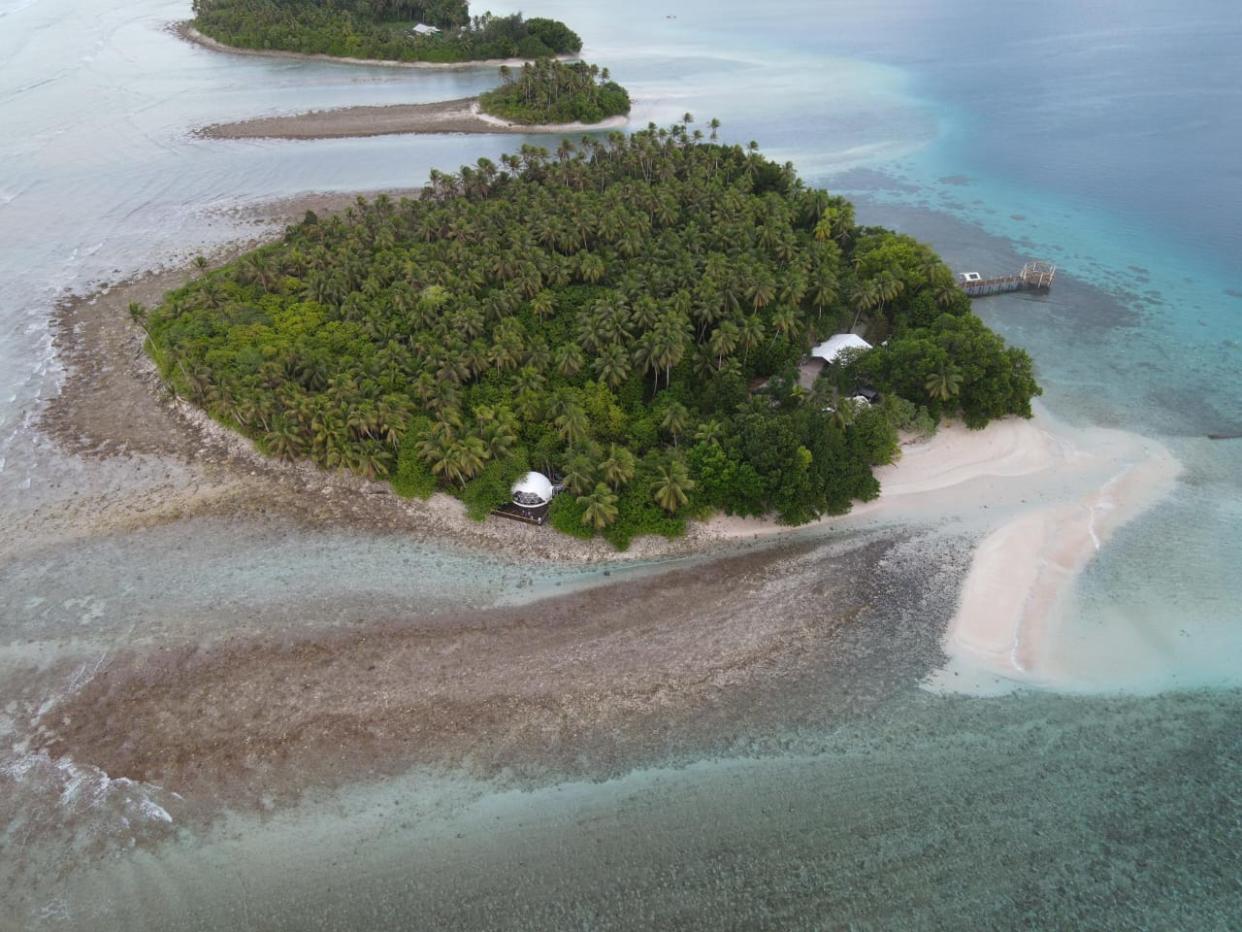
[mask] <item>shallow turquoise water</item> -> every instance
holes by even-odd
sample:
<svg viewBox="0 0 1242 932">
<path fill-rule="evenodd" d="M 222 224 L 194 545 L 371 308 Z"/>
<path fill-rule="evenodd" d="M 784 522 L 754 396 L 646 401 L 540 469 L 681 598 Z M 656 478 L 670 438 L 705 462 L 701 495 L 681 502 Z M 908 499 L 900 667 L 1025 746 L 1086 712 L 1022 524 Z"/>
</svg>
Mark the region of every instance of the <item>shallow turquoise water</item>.
<svg viewBox="0 0 1242 932">
<path fill-rule="evenodd" d="M 1083 577 L 1070 642 L 1086 688 L 1143 692 L 1239 684 L 1242 654 L 1242 446 L 1202 436 L 1242 429 L 1242 202 L 1242 64 L 1235 53 L 1242 26 L 1233 2 L 989 4 L 983 0 L 740 4 L 578 4 L 548 0 L 536 12 L 565 17 L 638 100 L 635 122 L 720 117 L 726 140 L 759 139 L 770 156 L 794 161 L 807 178 L 857 195 L 862 215 L 932 241 L 956 267 L 1005 272 L 1028 256 L 1057 260 L 1064 276 L 1048 299 L 1005 298 L 979 305 L 988 321 L 1034 354 L 1053 412 L 1076 422 L 1123 427 L 1163 438 L 1188 468 L 1171 500 L 1123 530 Z M 797 758 L 771 754 L 558 788 L 555 773 L 532 796 L 449 781 L 410 823 L 367 821 L 374 800 L 338 799 L 292 813 L 291 835 L 242 819 L 234 837 L 182 838 L 181 848 L 119 861 L 115 872 L 73 853 L 59 865 L 77 876 L 75 899 L 48 894 L 22 925 L 97 927 L 167 928 L 168 908 L 185 902 L 184 927 L 325 927 L 450 925 L 779 927 L 972 925 L 1234 927 L 1239 923 L 1237 691 L 1132 699 L 1021 697 L 998 701 L 922 697 L 912 681 L 891 705 L 791 743 Z M 491 82 L 490 71 L 416 72 L 220 56 L 176 41 L 161 30 L 188 5 L 152 0 L 119 9 L 98 0 L 0 0 L 0 425 L 0 516 L 57 496 L 83 469 L 34 433 L 34 415 L 57 386 L 47 321 L 56 297 L 234 237 L 226 209 L 276 195 L 411 185 L 428 172 L 504 152 L 520 140 L 483 137 L 212 143 L 187 136 L 195 126 L 276 111 L 468 96 Z M 246 630 L 245 607 L 262 603 L 274 619 L 287 593 L 409 606 L 501 601 L 515 569 L 397 542 L 268 530 L 246 539 L 182 524 L 173 529 L 27 555 L 0 567 L 0 661 L 16 664 L 41 647 L 88 636 L 105 645 Z M 170 600 L 134 566 L 172 567 L 193 563 Z M 530 594 L 585 582 L 577 570 L 530 570 Z M 293 873 L 249 889 L 244 876 L 285 858 Z M 0 738 L 9 745 L 9 711 L 0 714 Z"/>
</svg>

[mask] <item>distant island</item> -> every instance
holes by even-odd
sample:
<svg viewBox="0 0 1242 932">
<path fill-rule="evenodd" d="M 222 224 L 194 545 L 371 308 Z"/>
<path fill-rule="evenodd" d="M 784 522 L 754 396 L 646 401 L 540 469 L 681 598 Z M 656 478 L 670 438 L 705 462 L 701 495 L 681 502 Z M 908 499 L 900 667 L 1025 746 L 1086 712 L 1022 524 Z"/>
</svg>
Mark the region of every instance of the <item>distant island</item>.
<svg viewBox="0 0 1242 932">
<path fill-rule="evenodd" d="M 466 0 L 335 0 L 330 4 L 307 0 L 194 0 L 191 27 L 210 39 L 227 46 L 242 49 L 400 62 L 451 63 L 511 59 L 533 59 L 576 54 L 581 48 L 581 38 L 562 22 L 544 18 L 525 18 L 520 14 L 499 17 L 488 13 L 471 18 Z"/>
<path fill-rule="evenodd" d="M 479 102 L 482 112 L 521 124 L 544 125 L 571 123 L 594 124 L 611 117 L 628 115 L 631 105 L 627 90 L 612 80 L 608 69 L 581 62 L 565 63 L 552 59 L 544 58 L 523 65 L 516 73 L 506 65 L 500 68 L 501 86 L 480 96 Z"/>
<path fill-rule="evenodd" d="M 224 139 L 276 138 L 291 139 L 315 139 L 400 134 L 472 133 L 477 134 L 594 131 L 613 129 L 625 124 L 632 103 L 626 89 L 612 80 L 608 69 L 580 62 L 568 63 L 546 58 L 523 64 L 518 72 L 503 64 L 500 69 L 501 86 L 478 97 L 430 103 L 359 106 L 255 118 L 203 127 L 195 131 L 200 137 Z"/>
<path fill-rule="evenodd" d="M 510 500 L 513 484 L 530 470 L 542 471 L 564 489 L 550 504 L 549 522 L 570 535 L 602 535 L 620 548 L 640 534 L 679 535 L 688 520 L 718 511 L 740 515 L 772 514 L 792 526 L 878 495 L 872 468 L 897 456 L 901 430 L 930 430 L 945 415 L 961 416 L 972 428 L 1009 414 L 1028 416 L 1038 389 L 1027 353 L 1005 345 L 975 314 L 949 271 L 929 248 L 904 235 L 856 224 L 848 201 L 803 185 L 790 164 L 775 164 L 750 147 L 718 144 L 687 117 L 677 126 L 561 143 L 554 152 L 526 144 L 518 153 L 432 176 L 418 199 L 360 201 L 347 213 L 321 219 L 311 212 L 281 238 L 169 293 L 156 308 L 131 308 L 148 333 L 147 347 L 169 387 L 276 457 L 388 479 L 401 495 L 426 497 L 438 489 L 459 496 L 477 520 Z"/>
</svg>

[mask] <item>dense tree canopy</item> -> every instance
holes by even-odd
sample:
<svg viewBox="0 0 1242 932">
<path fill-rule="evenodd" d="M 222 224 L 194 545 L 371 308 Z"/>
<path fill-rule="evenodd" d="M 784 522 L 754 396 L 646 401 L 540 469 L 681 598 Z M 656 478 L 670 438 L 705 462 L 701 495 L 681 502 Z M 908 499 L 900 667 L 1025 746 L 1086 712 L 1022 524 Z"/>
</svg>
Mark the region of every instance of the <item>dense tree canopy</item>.
<svg viewBox="0 0 1242 932">
<path fill-rule="evenodd" d="M 608 69 L 581 62 L 567 64 L 554 59 L 540 59 L 532 63 L 526 63 L 516 72 L 506 66 L 500 67 L 501 86 L 480 96 L 482 110 L 519 123 L 538 124 L 575 122 L 596 123 L 609 117 L 628 114 L 630 110 L 630 99 L 627 91 L 611 79 Z"/>
<path fill-rule="evenodd" d="M 568 488 L 553 504 L 553 525 L 575 534 L 603 533 L 622 547 L 638 533 L 678 534 L 686 517 L 717 509 L 740 514 L 774 513 L 796 524 L 878 494 L 871 468 L 895 454 L 898 426 L 961 410 L 975 425 L 1007 413 L 1027 414 L 1035 386 L 1028 358 L 987 331 L 934 253 L 905 236 L 856 226 L 849 202 L 803 185 L 791 167 L 766 161 L 757 150 L 705 141 L 684 124 L 562 144 L 553 152 L 534 147 L 449 174 L 433 172 L 421 198 L 394 203 L 383 196 L 325 220 L 310 214 L 282 238 L 172 292 L 152 311 L 134 308 L 151 337 L 148 345 L 169 385 L 276 456 L 390 478 L 401 494 L 427 495 L 437 487 L 459 494 L 476 517 L 507 499 L 512 478 L 531 467 L 559 474 Z M 797 387 L 795 367 L 815 339 L 853 325 L 886 344 L 825 372 L 810 393 Z M 857 407 L 846 398 L 862 377 L 889 393 L 882 404 Z"/>
<path fill-rule="evenodd" d="M 530 59 L 579 52 L 582 40 L 562 22 L 543 18 L 524 19 L 522 15 L 470 17 L 465 0 L 209 0 L 194 0 L 194 26 L 202 33 L 228 45 L 241 48 L 268 49 L 384 60 L 450 62 L 520 57 Z M 442 29 L 439 35 L 413 35 L 410 29 L 419 22 Z"/>
</svg>

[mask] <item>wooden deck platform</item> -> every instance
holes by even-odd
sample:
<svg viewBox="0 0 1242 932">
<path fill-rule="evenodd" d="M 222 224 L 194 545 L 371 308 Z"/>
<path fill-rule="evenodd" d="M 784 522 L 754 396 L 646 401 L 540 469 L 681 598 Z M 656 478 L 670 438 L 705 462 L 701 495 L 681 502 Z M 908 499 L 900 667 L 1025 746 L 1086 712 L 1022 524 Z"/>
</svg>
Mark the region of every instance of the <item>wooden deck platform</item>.
<svg viewBox="0 0 1242 932">
<path fill-rule="evenodd" d="M 1021 291 L 1048 291 L 1055 280 L 1056 266 L 1048 262 L 1035 261 L 1027 263 L 1018 274 L 972 281 L 960 280 L 959 285 L 969 297 L 978 297 Z"/>
<path fill-rule="evenodd" d="M 547 504 L 536 508 L 520 506 L 515 503 L 510 502 L 494 510 L 492 514 L 500 517 L 535 525 L 541 526 L 546 523 L 549 510 Z"/>
</svg>

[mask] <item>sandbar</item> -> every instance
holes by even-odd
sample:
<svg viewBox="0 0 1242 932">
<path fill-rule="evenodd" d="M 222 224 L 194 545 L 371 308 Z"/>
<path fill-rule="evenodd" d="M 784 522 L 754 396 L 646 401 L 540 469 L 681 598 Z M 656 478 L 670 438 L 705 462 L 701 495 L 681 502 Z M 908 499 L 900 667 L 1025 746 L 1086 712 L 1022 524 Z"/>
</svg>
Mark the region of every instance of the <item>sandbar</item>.
<svg viewBox="0 0 1242 932">
<path fill-rule="evenodd" d="M 863 526 L 925 524 L 956 526 L 981 538 L 942 644 L 949 664 L 927 682 L 930 688 L 991 695 L 1022 687 L 1076 688 L 1074 676 L 1057 664 L 1058 635 L 1080 575 L 1117 529 L 1157 504 L 1171 492 L 1183 467 L 1166 447 L 1154 440 L 1121 430 L 1073 427 L 1058 420 L 1037 404 L 1033 419 L 1007 418 L 976 432 L 956 423 L 943 427 L 929 439 L 908 443 L 897 463 L 876 470 L 882 490 L 878 500 L 859 504 L 846 516 L 824 518 L 815 523 L 844 529 Z M 706 523 L 703 535 L 720 539 L 759 538 L 780 534 L 803 534 L 766 519 L 718 517 Z"/>
<path fill-rule="evenodd" d="M 534 125 L 510 122 L 482 112 L 475 97 L 440 102 L 375 106 L 357 106 L 262 117 L 207 126 L 195 131 L 199 137 L 217 139 L 274 139 L 301 140 L 368 137 L 401 134 L 513 134 L 584 133 L 617 129 L 626 125 L 627 117 L 616 117 L 592 124 L 577 123 Z"/>
</svg>

